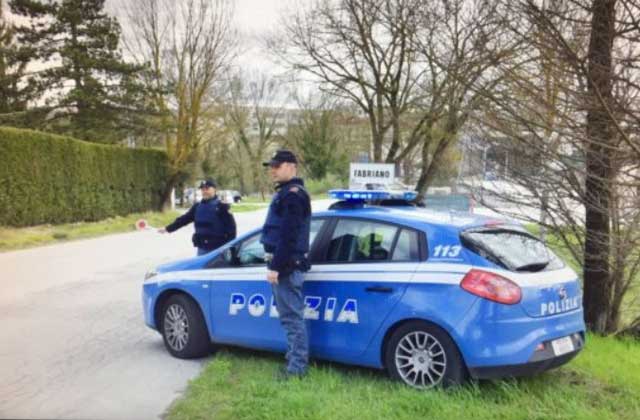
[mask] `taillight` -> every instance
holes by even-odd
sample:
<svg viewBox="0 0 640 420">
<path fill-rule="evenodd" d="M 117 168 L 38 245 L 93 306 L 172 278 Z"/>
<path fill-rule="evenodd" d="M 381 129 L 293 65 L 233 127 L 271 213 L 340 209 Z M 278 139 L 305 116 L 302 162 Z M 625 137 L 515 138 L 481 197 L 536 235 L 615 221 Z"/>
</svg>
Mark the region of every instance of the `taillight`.
<svg viewBox="0 0 640 420">
<path fill-rule="evenodd" d="M 520 287 L 510 280 L 494 273 L 475 269 L 471 269 L 464 277 L 460 284 L 463 289 L 473 294 L 499 303 L 508 304 L 515 304 L 521 301 L 521 291 Z"/>
</svg>

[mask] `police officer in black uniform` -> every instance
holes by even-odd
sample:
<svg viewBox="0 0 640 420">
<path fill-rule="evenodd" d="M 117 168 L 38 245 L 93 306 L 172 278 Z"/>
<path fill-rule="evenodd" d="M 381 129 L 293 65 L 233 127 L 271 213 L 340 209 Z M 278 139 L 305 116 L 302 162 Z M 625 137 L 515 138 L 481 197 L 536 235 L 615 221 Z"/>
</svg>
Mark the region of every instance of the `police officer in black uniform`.
<svg viewBox="0 0 640 420">
<path fill-rule="evenodd" d="M 303 273 L 310 269 L 308 258 L 311 208 L 309 196 L 305 189 L 303 180 L 297 177 L 297 160 L 295 155 L 287 150 L 279 150 L 269 162 L 263 164 L 269 167 L 271 178 L 276 184 L 276 192 L 273 197 L 263 229 L 261 240 L 266 253 L 268 264 L 267 280 L 271 283 L 281 324 L 286 331 L 288 350 L 286 356 L 287 362 L 286 369 L 281 373 L 286 377 L 306 375 L 309 355 L 307 330 L 304 320 Z"/>
<path fill-rule="evenodd" d="M 188 212 L 183 215 L 176 218 L 174 222 L 159 230 L 160 233 L 171 233 L 192 222 L 195 224 L 195 232 L 192 238 L 193 244 L 198 250 L 196 255 L 201 255 L 209 252 L 221 246 L 236 237 L 236 224 L 233 216 L 229 211 L 229 205 L 220 201 L 216 194 L 216 184 L 213 179 L 208 178 L 199 185 L 202 192 L 203 199 L 191 207 Z"/>
</svg>

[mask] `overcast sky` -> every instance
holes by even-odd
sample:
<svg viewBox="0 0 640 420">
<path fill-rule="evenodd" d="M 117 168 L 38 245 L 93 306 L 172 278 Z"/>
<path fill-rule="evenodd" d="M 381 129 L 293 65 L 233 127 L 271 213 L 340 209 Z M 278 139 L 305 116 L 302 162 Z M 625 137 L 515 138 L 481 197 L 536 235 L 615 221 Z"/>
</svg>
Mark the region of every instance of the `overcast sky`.
<svg viewBox="0 0 640 420">
<path fill-rule="evenodd" d="M 234 5 L 234 19 L 241 36 L 241 46 L 242 54 L 237 61 L 238 67 L 244 71 L 251 72 L 258 69 L 269 74 L 281 74 L 283 70 L 275 64 L 263 50 L 263 46 L 260 41 L 264 39 L 267 34 L 277 28 L 280 14 L 285 10 L 293 8 L 298 3 L 303 3 L 310 0 L 228 0 Z M 122 15 L 122 5 L 133 0 L 106 0 L 106 12 L 117 17 L 121 25 L 126 25 L 126 20 Z M 42 67 L 43 63 L 33 63 L 29 68 L 35 70 Z M 6 0 L 2 4 L 6 13 L 8 6 Z M 16 19 L 8 13 L 4 17 Z"/>
<path fill-rule="evenodd" d="M 274 71 L 272 62 L 262 51 L 262 46 L 260 42 L 269 32 L 276 29 L 279 18 L 279 14 L 288 7 L 292 7 L 296 0 L 232 0 L 235 4 L 235 18 L 239 29 L 243 35 L 244 43 L 247 49 L 245 53 L 239 59 L 241 65 L 249 67 L 258 67 L 268 72 Z"/>
<path fill-rule="evenodd" d="M 240 64 L 244 66 L 261 66 L 270 65 L 266 56 L 262 53 L 258 40 L 264 37 L 268 32 L 277 28 L 277 24 L 280 12 L 294 6 L 298 2 L 302 2 L 306 0 L 228 0 L 234 5 L 235 11 L 235 21 L 237 28 L 241 33 L 243 41 L 243 49 L 245 53 L 240 59 Z M 121 24 L 124 25 L 126 21 L 118 16 L 118 11 L 123 3 L 137 0 L 106 0 L 106 8 L 109 13 L 118 17 Z M 8 12 L 7 0 L 3 0 L 3 9 Z M 8 14 L 7 13 L 7 17 L 14 18 Z"/>
<path fill-rule="evenodd" d="M 234 7 L 234 14 L 236 26 L 240 32 L 242 39 L 241 47 L 243 52 L 238 61 L 239 66 L 244 69 L 259 68 L 272 73 L 273 64 L 263 52 L 260 42 L 268 33 L 276 28 L 280 13 L 288 8 L 292 7 L 297 3 L 306 0 L 229 0 Z M 117 16 L 119 5 L 125 2 L 136 0 L 107 0 L 107 11 Z M 120 24 L 125 25 L 124 19 L 120 19 Z"/>
</svg>

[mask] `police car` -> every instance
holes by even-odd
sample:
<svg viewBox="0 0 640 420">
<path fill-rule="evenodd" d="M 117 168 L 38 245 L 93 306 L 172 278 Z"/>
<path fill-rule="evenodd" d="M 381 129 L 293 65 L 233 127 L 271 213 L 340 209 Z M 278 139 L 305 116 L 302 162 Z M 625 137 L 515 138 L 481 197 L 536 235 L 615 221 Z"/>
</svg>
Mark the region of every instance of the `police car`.
<svg viewBox="0 0 640 420">
<path fill-rule="evenodd" d="M 304 278 L 305 312 L 309 333 L 312 357 L 387 370 L 391 376 L 419 389 L 461 383 L 468 377 L 487 378 L 533 374 L 568 363 L 583 347 L 585 338 L 581 290 L 577 275 L 548 248 L 519 225 L 464 213 L 441 213 L 406 205 L 415 196 L 405 191 L 400 198 L 386 191 L 331 191 L 338 200 L 329 210 L 312 215 L 310 242 L 311 269 Z M 142 294 L 145 323 L 162 334 L 167 350 L 178 358 L 191 358 L 206 355 L 213 343 L 285 352 L 286 341 L 266 273 L 264 254 L 257 229 L 206 255 L 161 266 L 147 274 Z"/>
</svg>

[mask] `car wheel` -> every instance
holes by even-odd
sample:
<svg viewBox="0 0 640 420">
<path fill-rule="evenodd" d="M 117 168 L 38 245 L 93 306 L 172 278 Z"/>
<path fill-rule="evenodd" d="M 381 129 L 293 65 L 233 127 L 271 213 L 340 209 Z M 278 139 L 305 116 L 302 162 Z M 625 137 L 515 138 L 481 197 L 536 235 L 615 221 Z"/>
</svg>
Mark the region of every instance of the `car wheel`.
<svg viewBox="0 0 640 420">
<path fill-rule="evenodd" d="M 206 325 L 199 306 L 190 298 L 185 295 L 178 294 L 170 297 L 165 304 L 162 313 L 162 334 L 165 345 L 168 351 L 175 357 L 186 359 L 202 357 L 209 353 L 210 341 Z"/>
<path fill-rule="evenodd" d="M 388 339 L 385 350 L 385 365 L 391 377 L 402 381 L 406 384 L 415 388 L 424 389 L 440 386 L 446 387 L 459 384 L 465 381 L 467 374 L 466 368 L 456 345 L 447 333 L 439 327 L 426 322 L 413 321 L 399 327 Z"/>
</svg>

